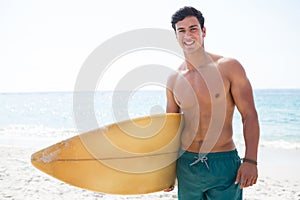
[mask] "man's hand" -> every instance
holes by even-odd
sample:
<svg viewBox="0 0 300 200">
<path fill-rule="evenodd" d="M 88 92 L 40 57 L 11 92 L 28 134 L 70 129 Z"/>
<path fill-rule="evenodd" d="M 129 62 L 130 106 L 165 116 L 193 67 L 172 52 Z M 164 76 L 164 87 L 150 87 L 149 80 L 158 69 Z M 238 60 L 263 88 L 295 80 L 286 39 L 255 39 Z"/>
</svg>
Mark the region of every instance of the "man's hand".
<svg viewBox="0 0 300 200">
<path fill-rule="evenodd" d="M 240 187 L 241 189 L 244 188 L 251 186 L 257 182 L 258 174 L 257 166 L 251 163 L 245 162 L 243 162 L 238 171 L 236 179 L 235 184 L 238 184 L 240 181 L 241 179 L 241 183 Z"/>
<path fill-rule="evenodd" d="M 174 188 L 174 186 L 170 186 L 170 187 L 164 190 L 164 192 L 169 192 L 173 190 Z"/>
</svg>

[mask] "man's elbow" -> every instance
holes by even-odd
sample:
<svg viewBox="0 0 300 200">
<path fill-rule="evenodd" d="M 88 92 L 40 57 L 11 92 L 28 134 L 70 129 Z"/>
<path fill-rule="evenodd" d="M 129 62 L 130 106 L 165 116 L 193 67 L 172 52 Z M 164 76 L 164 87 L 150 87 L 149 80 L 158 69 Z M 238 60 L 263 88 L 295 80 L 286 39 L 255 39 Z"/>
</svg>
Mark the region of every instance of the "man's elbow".
<svg viewBox="0 0 300 200">
<path fill-rule="evenodd" d="M 257 121 L 258 123 L 258 114 L 256 110 L 257 109 L 250 109 L 252 110 L 248 110 L 245 114 L 242 114 L 242 120 L 243 124 L 244 124 L 250 121 L 254 122 Z"/>
</svg>

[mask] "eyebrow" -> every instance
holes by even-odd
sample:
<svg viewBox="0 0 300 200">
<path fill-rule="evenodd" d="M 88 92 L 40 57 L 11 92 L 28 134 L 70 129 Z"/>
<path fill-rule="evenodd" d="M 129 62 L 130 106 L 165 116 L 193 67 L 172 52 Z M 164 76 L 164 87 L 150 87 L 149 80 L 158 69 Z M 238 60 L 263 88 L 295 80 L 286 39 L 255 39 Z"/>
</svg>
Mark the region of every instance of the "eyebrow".
<svg viewBox="0 0 300 200">
<path fill-rule="evenodd" d="M 184 28 L 179 28 L 181 27 L 177 28 L 177 31 L 182 30 L 184 30 Z"/>
<path fill-rule="evenodd" d="M 199 27 L 197 26 L 199 25 L 193 25 L 189 26 L 189 28 Z"/>
<path fill-rule="evenodd" d="M 189 26 L 189 28 L 199 27 L 197 26 L 199 25 L 193 25 Z M 179 27 L 178 29 L 177 27 L 177 31 L 181 30 L 185 30 L 184 29 L 183 27 Z"/>
</svg>

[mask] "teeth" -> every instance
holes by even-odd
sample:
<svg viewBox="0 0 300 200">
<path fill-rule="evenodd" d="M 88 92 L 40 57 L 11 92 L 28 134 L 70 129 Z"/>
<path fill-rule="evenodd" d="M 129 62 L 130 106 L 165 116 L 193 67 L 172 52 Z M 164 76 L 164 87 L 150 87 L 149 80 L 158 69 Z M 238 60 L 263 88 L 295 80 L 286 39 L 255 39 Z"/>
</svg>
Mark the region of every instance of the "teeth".
<svg viewBox="0 0 300 200">
<path fill-rule="evenodd" d="M 190 42 L 185 41 L 184 43 L 187 45 L 191 45 L 195 42 L 193 41 L 188 41 Z"/>
</svg>

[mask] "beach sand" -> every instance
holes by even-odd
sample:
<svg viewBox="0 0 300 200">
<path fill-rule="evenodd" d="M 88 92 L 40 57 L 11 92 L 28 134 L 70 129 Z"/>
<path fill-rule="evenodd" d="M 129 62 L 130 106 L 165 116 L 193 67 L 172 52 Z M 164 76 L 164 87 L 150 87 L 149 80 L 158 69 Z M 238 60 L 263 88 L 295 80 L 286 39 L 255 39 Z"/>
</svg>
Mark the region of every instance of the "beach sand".
<svg viewBox="0 0 300 200">
<path fill-rule="evenodd" d="M 160 192 L 142 195 L 118 196 L 120 195 L 107 195 L 85 190 L 71 186 L 53 178 L 41 172 L 33 167 L 30 162 L 30 158 L 31 154 L 40 149 L 29 147 L 16 147 L 0 145 L 1 158 L 0 167 L 0 200 L 13 199 L 19 200 L 28 199 L 33 200 L 40 199 L 44 200 L 53 199 L 69 199 L 80 200 L 109 199 L 113 200 L 124 199 L 157 199 L 166 200 L 177 199 L 177 187 L 171 192 Z M 260 147 L 259 160 L 259 178 L 257 184 L 244 190 L 244 200 L 266 200 L 271 199 L 296 200 L 300 200 L 300 159 L 299 161 L 300 150 L 291 150 L 271 148 L 264 147 Z"/>
</svg>

